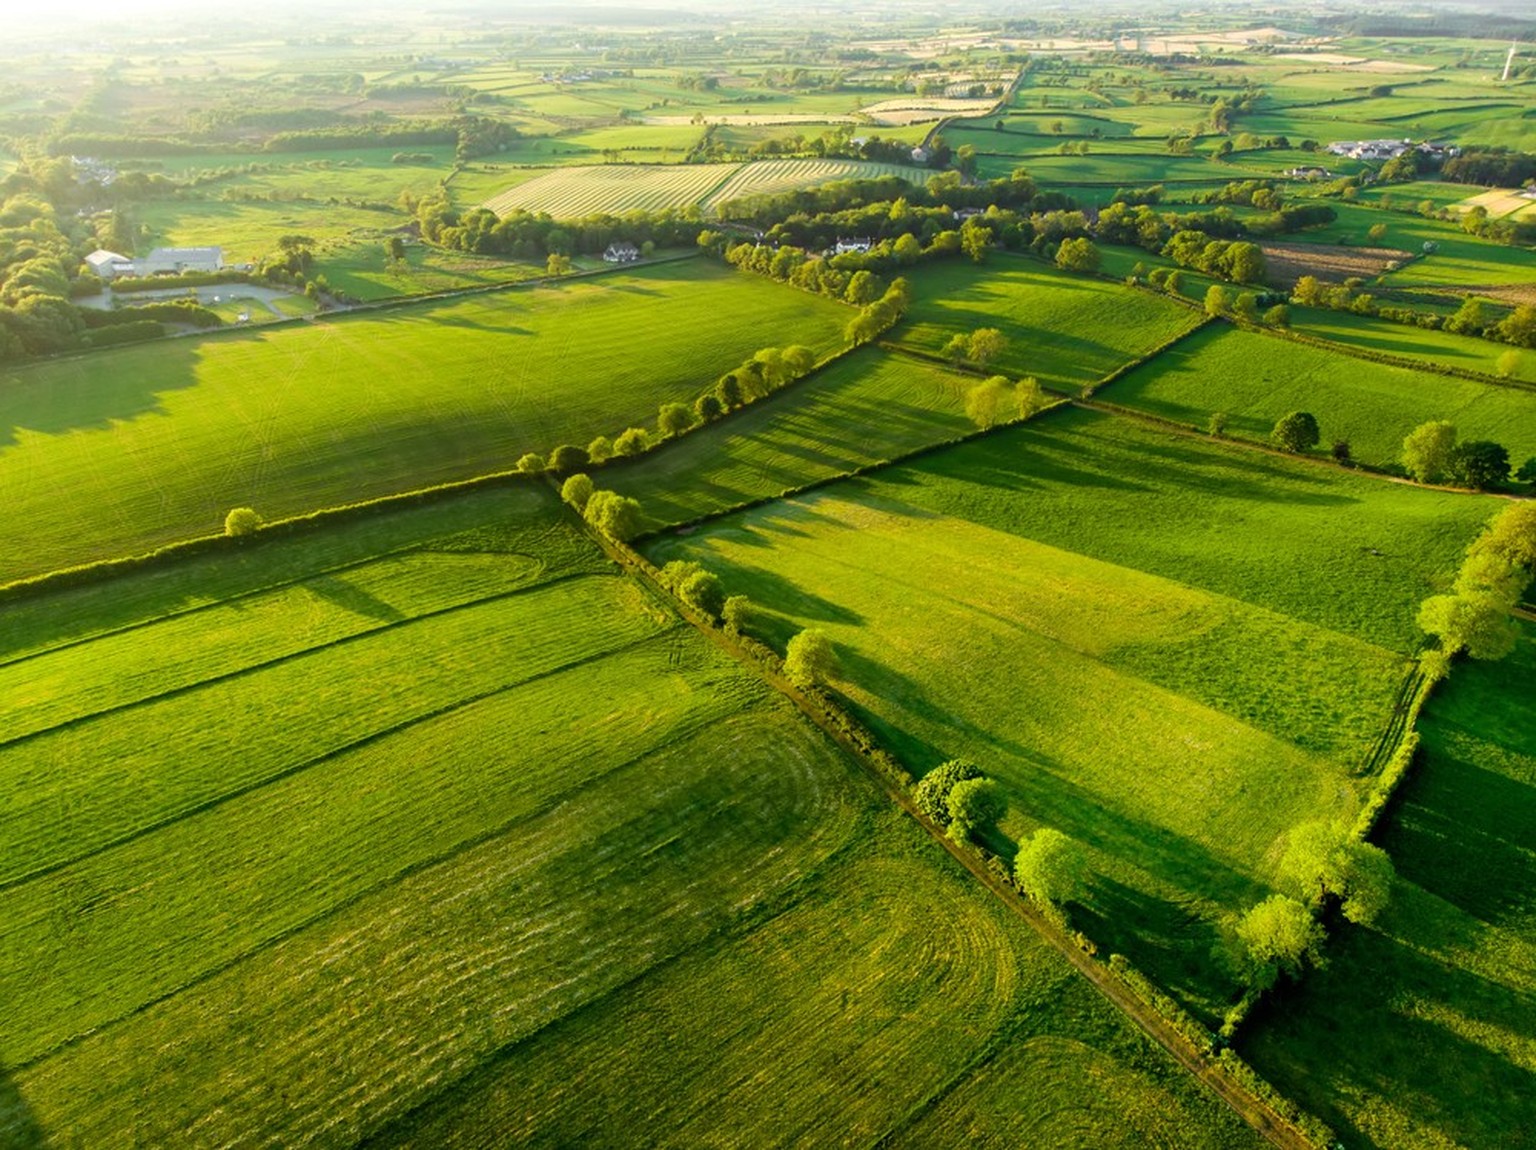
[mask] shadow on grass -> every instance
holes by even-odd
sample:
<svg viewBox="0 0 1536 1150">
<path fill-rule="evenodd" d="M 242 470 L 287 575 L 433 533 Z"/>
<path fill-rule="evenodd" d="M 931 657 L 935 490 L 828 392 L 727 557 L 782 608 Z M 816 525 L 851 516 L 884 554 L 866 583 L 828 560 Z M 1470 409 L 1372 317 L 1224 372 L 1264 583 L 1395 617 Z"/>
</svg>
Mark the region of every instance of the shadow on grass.
<svg viewBox="0 0 1536 1150">
<path fill-rule="evenodd" d="M 406 615 L 393 606 L 339 575 L 324 575 L 305 582 L 303 587 L 316 596 L 354 614 L 386 623 L 397 622 L 406 619 Z"/>
<path fill-rule="evenodd" d="M 45 1134 L 10 1075 L 0 1066 L 0 1144 L 10 1150 L 42 1150 L 50 1144 Z"/>
</svg>

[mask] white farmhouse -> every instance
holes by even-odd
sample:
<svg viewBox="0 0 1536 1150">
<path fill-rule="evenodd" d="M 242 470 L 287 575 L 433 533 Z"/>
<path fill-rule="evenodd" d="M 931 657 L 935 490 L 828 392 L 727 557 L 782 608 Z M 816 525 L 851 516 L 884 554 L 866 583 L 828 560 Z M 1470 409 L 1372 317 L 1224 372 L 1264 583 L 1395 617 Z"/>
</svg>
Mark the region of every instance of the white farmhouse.
<svg viewBox="0 0 1536 1150">
<path fill-rule="evenodd" d="M 132 275 L 135 271 L 134 261 L 129 257 L 104 249 L 98 249 L 85 257 L 85 262 L 95 276 L 105 280 L 110 280 L 120 275 Z"/>
</svg>

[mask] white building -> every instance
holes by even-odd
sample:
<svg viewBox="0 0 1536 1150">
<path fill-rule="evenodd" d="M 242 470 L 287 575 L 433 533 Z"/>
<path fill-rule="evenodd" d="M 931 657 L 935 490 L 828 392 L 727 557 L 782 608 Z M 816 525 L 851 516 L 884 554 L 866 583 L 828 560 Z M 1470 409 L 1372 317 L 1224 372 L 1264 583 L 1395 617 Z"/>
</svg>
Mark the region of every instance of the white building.
<svg viewBox="0 0 1536 1150">
<path fill-rule="evenodd" d="M 641 255 L 640 251 L 633 243 L 620 241 L 609 244 L 602 257 L 606 263 L 624 263 L 637 261 Z"/>
<path fill-rule="evenodd" d="M 85 262 L 96 276 L 104 280 L 110 280 L 120 275 L 132 275 L 136 266 L 131 258 L 105 249 L 98 249 L 85 257 Z"/>
<path fill-rule="evenodd" d="M 137 272 L 142 275 L 165 274 L 177 274 L 185 272 L 216 272 L 223 267 L 222 249 L 218 247 L 196 247 L 192 248 L 158 248 L 153 250 L 147 258 L 136 263 Z"/>
</svg>

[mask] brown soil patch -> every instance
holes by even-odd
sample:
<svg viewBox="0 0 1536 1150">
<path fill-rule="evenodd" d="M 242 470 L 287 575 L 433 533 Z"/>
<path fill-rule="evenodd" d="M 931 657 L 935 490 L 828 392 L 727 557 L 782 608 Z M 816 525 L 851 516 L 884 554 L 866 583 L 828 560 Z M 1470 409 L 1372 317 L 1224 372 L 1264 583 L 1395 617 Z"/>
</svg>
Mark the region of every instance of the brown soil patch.
<svg viewBox="0 0 1536 1150">
<path fill-rule="evenodd" d="M 1261 246 L 1267 265 L 1269 281 L 1277 285 L 1291 286 L 1300 276 L 1311 275 L 1323 282 L 1338 283 L 1352 277 L 1367 279 L 1377 276 L 1392 262 L 1403 262 L 1411 258 L 1411 253 L 1392 248 L 1373 248 L 1337 245 L 1266 243 Z"/>
</svg>

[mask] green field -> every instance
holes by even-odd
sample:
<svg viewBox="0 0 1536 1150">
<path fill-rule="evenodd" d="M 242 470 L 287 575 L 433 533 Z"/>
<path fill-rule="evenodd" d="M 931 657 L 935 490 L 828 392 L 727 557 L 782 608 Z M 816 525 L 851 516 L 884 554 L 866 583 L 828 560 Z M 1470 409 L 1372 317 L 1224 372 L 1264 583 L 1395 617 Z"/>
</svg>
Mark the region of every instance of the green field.
<svg viewBox="0 0 1536 1150">
<path fill-rule="evenodd" d="M 652 420 L 661 401 L 688 401 L 780 331 L 824 353 L 838 345 L 848 312 L 834 303 L 698 260 L 611 277 L 338 317 L 325 322 L 169 342 L 36 364 L 0 373 L 0 478 L 11 500 L 13 532 L 0 567 L 3 580 L 220 530 L 227 509 L 245 504 L 272 518 L 511 467 L 523 451 L 542 451 Z"/>
<path fill-rule="evenodd" d="M 1011 257 L 998 257 L 982 267 L 953 263 L 926 268 L 915 277 L 916 297 L 904 325 L 895 333 L 898 344 L 929 353 L 938 354 L 952 335 L 995 326 L 1009 338 L 1009 348 L 991 367 L 1015 377 L 1035 376 L 1043 386 L 1077 390 L 1198 324 L 1198 314 L 1167 300 L 1097 279 L 1064 273 L 1034 261 Z"/>
<path fill-rule="evenodd" d="M 1426 493 L 1227 451 L 1112 417 L 1063 412 L 893 470 L 714 522 L 695 534 L 651 543 L 654 558 L 695 557 L 764 609 L 760 629 L 776 644 L 801 625 L 824 627 L 839 646 L 844 667 L 837 687 L 898 753 L 919 772 L 953 756 L 969 757 L 1005 783 L 1013 805 L 995 847 L 1002 852 L 1041 823 L 1063 828 L 1095 849 L 1102 875 L 1089 910 L 1090 936 L 1129 955 L 1197 1010 L 1216 1015 L 1230 986 L 1210 958 L 1218 919 L 1266 893 L 1282 833 L 1299 821 L 1352 813 L 1360 784 L 1352 775 L 1387 719 L 1415 634 L 1415 605 L 1447 572 L 1490 508 L 1485 501 Z"/>
<path fill-rule="evenodd" d="M 1257 1146 L 1258 1138 L 1143 1037 L 1018 919 L 978 887 L 789 705 L 606 563 L 547 492 L 531 487 L 473 496 L 165 567 L 21 605 L 0 670 L 0 700 L 25 723 L 0 744 L 0 986 L 9 1007 L 0 1039 L 0 1143 L 15 1147 L 225 1143 L 474 1145 L 490 1140 L 719 1144 L 746 1126 L 807 1147 L 920 1132 L 927 1109 L 1012 1099 L 988 1120 L 996 1137 L 1086 1138 L 1095 1145 Z"/>
<path fill-rule="evenodd" d="M 1494 375 L 1508 374 L 1514 380 L 1536 383 L 1536 350 L 1515 348 L 1510 345 L 1449 332 L 1424 329 L 1346 312 L 1292 306 L 1292 326 L 1298 331 L 1349 346 L 1401 357 L 1412 356 L 1431 364 Z"/>
<path fill-rule="evenodd" d="M 595 474 L 598 484 L 640 499 L 650 527 L 676 524 L 895 457 L 937 441 L 975 430 L 964 414 L 964 395 L 976 380 L 906 356 L 863 348 L 789 389 L 631 463 Z"/>
<path fill-rule="evenodd" d="M 1399 876 L 1392 906 L 1372 929 L 1347 927 L 1333 946 L 1332 963 L 1254 1019 L 1243 1051 L 1278 1084 L 1334 1125 L 1353 1146 L 1372 1147 L 1527 1146 L 1536 1124 L 1536 1032 L 1530 987 L 1536 956 L 1536 749 L 1529 701 L 1536 686 L 1536 630 L 1527 624 L 1517 652 L 1502 664 L 1461 663 L 1433 698 L 1420 724 L 1423 741 L 1419 764 L 1403 787 L 1377 840 L 1393 857 Z"/>
<path fill-rule="evenodd" d="M 1204 430 L 1213 411 L 1228 414 L 1227 435 L 1266 441 L 1276 422 L 1292 410 L 1308 410 L 1318 418 L 1324 451 L 1336 440 L 1347 440 L 1355 458 L 1379 466 L 1397 463 L 1404 437 L 1423 421 L 1451 420 L 1463 439 L 1491 439 L 1505 445 L 1516 464 L 1536 453 L 1536 392 L 1375 363 L 1344 354 L 1219 325 L 1198 334 L 1111 385 L 1102 398 Z M 1416 331 L 1403 328 L 1405 338 L 1412 339 Z"/>
</svg>

